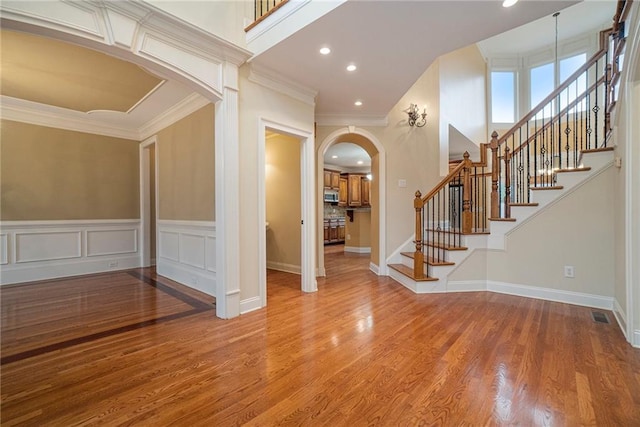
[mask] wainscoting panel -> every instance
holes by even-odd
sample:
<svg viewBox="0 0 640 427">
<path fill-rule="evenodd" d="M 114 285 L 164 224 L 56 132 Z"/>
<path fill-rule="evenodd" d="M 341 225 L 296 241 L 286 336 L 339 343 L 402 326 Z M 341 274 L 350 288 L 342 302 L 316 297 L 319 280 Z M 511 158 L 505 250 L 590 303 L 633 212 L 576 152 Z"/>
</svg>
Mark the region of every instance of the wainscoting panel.
<svg viewBox="0 0 640 427">
<path fill-rule="evenodd" d="M 133 220 L 84 220 L 40 221 L 1 221 L 0 226 L 2 232 L 0 242 L 0 265 L 0 285 L 40 280 L 138 267 L 140 263 L 139 241 L 140 220 Z"/>
<path fill-rule="evenodd" d="M 156 267 L 159 274 L 215 297 L 216 276 L 215 269 L 215 243 L 216 235 L 215 222 L 205 221 L 185 221 L 159 220 L 157 224 L 159 239 L 159 256 Z"/>
<path fill-rule="evenodd" d="M 136 253 L 138 240 L 136 228 L 113 230 L 87 230 L 87 257 L 96 256 L 122 254 Z"/>
<path fill-rule="evenodd" d="M 81 242 L 82 235 L 81 231 L 36 231 L 32 232 L 16 232 L 14 236 L 15 246 L 15 259 L 16 263 L 32 262 L 37 261 L 49 261 L 70 258 L 80 258 L 82 255 L 82 246 Z"/>
<path fill-rule="evenodd" d="M 2 233 L 1 235 L 0 233 L 0 265 L 4 265 L 8 263 L 9 253 L 8 236 L 6 233 Z"/>
</svg>

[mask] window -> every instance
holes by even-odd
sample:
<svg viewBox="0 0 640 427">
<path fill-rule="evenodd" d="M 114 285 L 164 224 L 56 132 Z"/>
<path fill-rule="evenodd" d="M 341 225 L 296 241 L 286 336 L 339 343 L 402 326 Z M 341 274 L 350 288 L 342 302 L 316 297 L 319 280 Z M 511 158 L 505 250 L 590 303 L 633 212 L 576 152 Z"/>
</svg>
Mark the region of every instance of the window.
<svg viewBox="0 0 640 427">
<path fill-rule="evenodd" d="M 560 96 L 560 107 L 561 111 L 565 108 L 578 97 L 584 93 L 587 89 L 586 75 L 584 72 L 576 82 L 571 84 Z M 560 81 L 563 82 L 569 77 L 586 62 L 586 53 L 585 53 L 562 59 L 559 64 L 560 72 Z M 577 111 L 584 111 L 586 108 L 586 104 L 584 101 L 577 104 Z M 569 112 L 575 112 L 576 108 L 572 108 Z"/>
<path fill-rule="evenodd" d="M 491 74 L 491 100 L 492 104 L 491 109 L 492 123 L 513 123 L 515 120 L 515 71 L 493 71 Z"/>
<path fill-rule="evenodd" d="M 554 82 L 554 63 L 548 63 L 532 68 L 530 71 L 530 109 L 536 106 L 554 90 L 555 83 Z M 545 117 L 547 114 L 545 111 Z"/>
</svg>

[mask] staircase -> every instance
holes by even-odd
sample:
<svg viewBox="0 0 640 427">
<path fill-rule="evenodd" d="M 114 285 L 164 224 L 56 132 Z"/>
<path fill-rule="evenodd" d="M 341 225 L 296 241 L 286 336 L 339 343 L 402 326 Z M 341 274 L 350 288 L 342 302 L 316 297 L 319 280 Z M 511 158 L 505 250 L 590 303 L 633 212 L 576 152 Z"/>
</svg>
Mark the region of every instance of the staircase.
<svg viewBox="0 0 640 427">
<path fill-rule="evenodd" d="M 437 185 L 424 196 L 417 190 L 414 201 L 416 215 L 415 234 L 388 259 L 389 276 L 417 293 L 460 291 L 447 278 L 475 249 L 505 249 L 505 236 L 551 204 L 612 165 L 614 153 L 609 143 L 611 135 L 611 114 L 615 106 L 618 81 L 620 75 L 619 58 L 624 50 L 624 22 L 629 12 L 631 1 L 619 0 L 613 27 L 600 33 L 600 50 L 553 92 L 502 136 L 494 132 L 490 143 L 480 145 L 480 160 L 472 161 L 466 152 L 463 160 Z"/>
</svg>

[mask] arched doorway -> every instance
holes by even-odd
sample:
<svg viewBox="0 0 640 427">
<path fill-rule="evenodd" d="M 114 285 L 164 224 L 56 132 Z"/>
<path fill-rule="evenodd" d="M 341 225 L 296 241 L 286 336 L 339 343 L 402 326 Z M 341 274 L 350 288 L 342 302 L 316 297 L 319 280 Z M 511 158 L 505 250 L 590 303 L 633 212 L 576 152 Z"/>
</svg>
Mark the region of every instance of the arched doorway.
<svg viewBox="0 0 640 427">
<path fill-rule="evenodd" d="M 324 139 L 318 148 L 316 155 L 318 176 L 317 181 L 318 208 L 317 217 L 318 255 L 318 275 L 323 277 L 326 273 L 324 266 L 324 225 L 322 220 L 324 213 L 323 197 L 324 191 L 324 156 L 329 147 L 340 142 L 347 142 L 355 144 L 363 148 L 369 155 L 371 159 L 371 221 L 372 225 L 371 246 L 371 255 L 370 270 L 379 275 L 386 275 L 386 230 L 385 203 L 386 197 L 385 184 L 386 180 L 385 171 L 385 151 L 383 146 L 374 135 L 364 130 L 352 126 L 337 130 Z"/>
</svg>

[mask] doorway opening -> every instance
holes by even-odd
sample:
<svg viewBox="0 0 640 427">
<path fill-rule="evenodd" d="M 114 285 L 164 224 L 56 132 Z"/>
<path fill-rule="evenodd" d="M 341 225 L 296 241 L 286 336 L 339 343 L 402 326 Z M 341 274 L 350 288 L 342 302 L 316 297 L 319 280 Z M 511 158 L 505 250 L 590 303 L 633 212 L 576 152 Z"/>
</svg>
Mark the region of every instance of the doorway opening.
<svg viewBox="0 0 640 427">
<path fill-rule="evenodd" d="M 363 164 L 358 166 L 356 158 L 354 168 L 363 167 L 369 170 L 368 174 L 364 169 L 354 169 L 353 173 L 340 173 L 344 194 L 345 178 L 347 199 L 339 200 L 339 204 L 349 204 L 349 193 L 361 194 L 352 206 L 345 206 L 345 250 L 357 253 L 369 253 L 369 270 L 379 275 L 386 275 L 386 220 L 384 207 L 386 198 L 385 181 L 385 169 L 386 157 L 384 148 L 374 135 L 365 130 L 350 126 L 335 131 L 325 138 L 318 148 L 317 157 L 318 184 L 316 188 L 319 202 L 317 234 L 318 238 L 318 276 L 326 276 L 327 271 L 325 263 L 324 248 L 325 230 L 324 226 L 325 204 L 325 169 L 331 170 L 336 160 L 331 157 L 338 154 L 332 153 L 331 146 L 341 147 L 346 142 L 350 146 L 355 145 L 370 158 L 370 168 Z M 362 190 L 363 186 L 365 190 L 364 195 L 369 197 L 367 208 L 363 209 Z M 364 229 L 366 236 L 364 241 L 358 241 L 362 236 Z M 351 231 L 357 231 L 361 235 L 355 236 Z M 325 156 L 329 154 L 325 165 Z M 341 192 L 338 188 L 338 199 Z M 333 214 L 333 206 L 329 211 Z M 348 226 L 352 226 L 350 231 Z"/>
<path fill-rule="evenodd" d="M 372 159 L 368 152 L 358 144 L 344 141 L 333 144 L 326 150 L 324 157 L 323 184 L 324 188 L 323 195 L 323 238 L 325 259 L 328 254 L 335 256 L 341 254 L 359 254 L 361 259 L 371 253 L 371 237 L 376 233 L 372 228 L 371 190 L 372 174 L 371 167 Z M 329 275 L 329 268 L 325 264 L 325 270 Z"/>
<path fill-rule="evenodd" d="M 300 140 L 295 137 L 267 130 L 265 137 L 265 173 L 266 235 L 266 269 L 301 275 L 301 248 L 302 244 L 300 223 L 302 191 L 300 179 L 301 173 L 301 153 Z M 296 278 L 292 278 L 289 282 L 295 282 Z M 299 277 L 298 278 L 298 288 L 300 288 Z"/>
<path fill-rule="evenodd" d="M 142 221 L 141 228 L 141 267 L 156 266 L 157 244 L 156 246 L 157 232 L 156 226 L 157 222 L 157 178 L 158 174 L 157 161 L 157 141 L 155 136 L 143 141 L 140 145 L 140 212 Z"/>
</svg>

